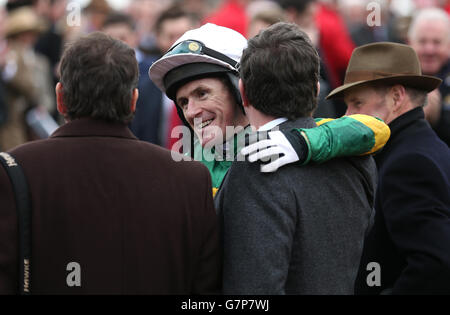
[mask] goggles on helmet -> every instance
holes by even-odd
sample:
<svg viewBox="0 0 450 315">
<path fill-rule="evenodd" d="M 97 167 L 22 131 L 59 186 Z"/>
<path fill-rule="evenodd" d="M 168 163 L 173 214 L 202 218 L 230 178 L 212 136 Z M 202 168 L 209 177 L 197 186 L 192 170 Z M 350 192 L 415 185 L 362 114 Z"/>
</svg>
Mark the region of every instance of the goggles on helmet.
<svg viewBox="0 0 450 315">
<path fill-rule="evenodd" d="M 185 40 L 172 47 L 165 55 L 165 57 L 174 55 L 183 54 L 188 54 L 205 55 L 222 61 L 230 65 L 235 69 L 238 69 L 239 62 L 238 62 L 227 56 L 219 52 L 209 48 L 199 41 L 195 40 Z"/>
</svg>

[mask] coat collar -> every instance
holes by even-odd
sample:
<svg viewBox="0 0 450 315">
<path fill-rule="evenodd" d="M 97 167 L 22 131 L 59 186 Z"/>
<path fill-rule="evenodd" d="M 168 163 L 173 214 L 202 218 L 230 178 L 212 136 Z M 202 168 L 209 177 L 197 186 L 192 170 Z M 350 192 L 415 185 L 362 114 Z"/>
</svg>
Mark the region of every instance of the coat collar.
<svg viewBox="0 0 450 315">
<path fill-rule="evenodd" d="M 83 118 L 79 119 L 76 119 L 65 124 L 59 127 L 49 138 L 66 137 L 90 137 L 94 136 L 101 137 L 112 137 L 125 138 L 137 140 L 137 139 L 132 133 L 129 129 L 126 124 L 109 122 L 98 120 L 91 118 Z"/>
<path fill-rule="evenodd" d="M 391 131 L 391 135 L 387 143 L 380 153 L 376 154 L 374 157 L 379 169 L 387 158 L 389 157 L 392 149 L 397 146 L 396 143 L 402 139 L 402 134 L 404 135 L 407 131 L 407 129 L 416 128 L 422 124 L 420 123 L 426 124 L 424 117 L 424 112 L 422 107 L 418 107 L 409 111 L 398 117 L 388 124 Z"/>
<path fill-rule="evenodd" d="M 393 120 L 389 125 L 389 127 L 391 130 L 391 138 L 389 139 L 392 139 L 399 133 L 410 125 L 417 121 L 425 118 L 423 108 L 421 107 L 417 107 L 407 112 Z"/>
<path fill-rule="evenodd" d="M 307 129 L 316 127 L 316 123 L 312 117 L 301 117 L 294 120 L 288 120 L 284 122 L 279 125 L 280 130 L 294 129 L 299 128 L 303 128 Z"/>
</svg>

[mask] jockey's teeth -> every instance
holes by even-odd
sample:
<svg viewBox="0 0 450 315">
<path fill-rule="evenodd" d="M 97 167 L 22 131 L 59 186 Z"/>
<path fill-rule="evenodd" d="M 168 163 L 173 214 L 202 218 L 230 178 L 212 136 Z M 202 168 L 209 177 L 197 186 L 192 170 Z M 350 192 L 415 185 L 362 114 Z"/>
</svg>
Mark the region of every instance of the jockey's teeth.
<svg viewBox="0 0 450 315">
<path fill-rule="evenodd" d="M 213 119 L 209 119 L 211 120 L 208 120 L 204 122 L 199 125 L 198 126 L 199 129 L 202 129 L 208 125 L 213 121 Z"/>
</svg>

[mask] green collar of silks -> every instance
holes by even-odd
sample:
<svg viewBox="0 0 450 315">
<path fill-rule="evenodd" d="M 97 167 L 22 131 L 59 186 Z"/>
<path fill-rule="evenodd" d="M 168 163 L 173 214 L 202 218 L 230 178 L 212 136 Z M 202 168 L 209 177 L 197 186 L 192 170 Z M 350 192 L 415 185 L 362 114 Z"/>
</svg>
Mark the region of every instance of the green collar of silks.
<svg viewBox="0 0 450 315">
<path fill-rule="evenodd" d="M 250 133 L 253 131 L 249 125 L 246 127 L 222 144 L 211 147 L 202 147 L 197 139 L 195 139 L 194 146 L 194 160 L 202 162 L 208 169 L 211 175 L 213 191 L 214 196 L 219 188 L 228 170 L 236 159 L 237 155 L 245 145 L 245 135 Z"/>
</svg>

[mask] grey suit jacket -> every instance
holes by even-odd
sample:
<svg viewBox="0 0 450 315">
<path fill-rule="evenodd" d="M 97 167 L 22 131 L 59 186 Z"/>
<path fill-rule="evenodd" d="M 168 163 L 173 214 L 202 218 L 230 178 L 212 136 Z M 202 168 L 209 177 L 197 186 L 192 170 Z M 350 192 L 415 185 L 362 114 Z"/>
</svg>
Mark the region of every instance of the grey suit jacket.
<svg viewBox="0 0 450 315">
<path fill-rule="evenodd" d="M 368 231 L 373 214 L 373 204 L 376 181 L 376 167 L 371 156 L 354 158 L 336 159 L 320 165 L 309 165 L 305 166 L 289 165 L 283 167 L 274 173 L 261 173 L 259 163 L 234 162 L 227 175 L 215 199 L 215 204 L 221 220 L 224 251 L 223 289 L 225 294 L 353 294 L 355 280 L 362 252 L 364 236 Z M 295 121 L 288 121 L 281 125 L 279 129 L 306 128 L 315 127 L 313 118 L 302 118 Z"/>
</svg>

